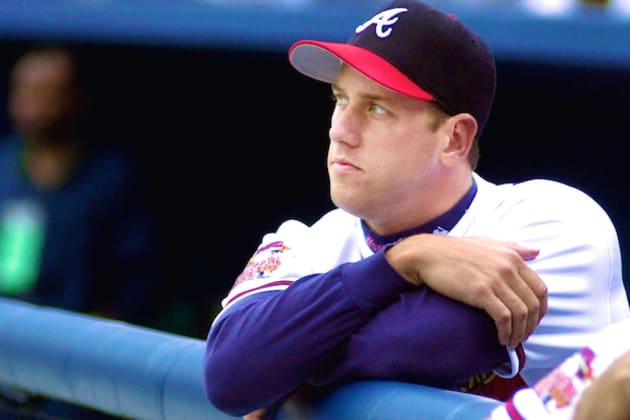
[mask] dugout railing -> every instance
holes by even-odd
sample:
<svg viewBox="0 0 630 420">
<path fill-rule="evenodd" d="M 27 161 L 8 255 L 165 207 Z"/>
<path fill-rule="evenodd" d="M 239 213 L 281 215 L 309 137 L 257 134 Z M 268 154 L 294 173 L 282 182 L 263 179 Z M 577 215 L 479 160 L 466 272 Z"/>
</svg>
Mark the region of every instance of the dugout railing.
<svg viewBox="0 0 630 420">
<path fill-rule="evenodd" d="M 204 341 L 102 318 L 0 298 L 0 384 L 35 394 L 85 406 L 117 416 L 136 419 L 164 420 L 218 420 L 235 418 L 221 413 L 208 402 L 203 392 L 202 373 Z M 344 385 L 318 398 L 302 410 L 315 419 L 373 420 L 380 419 L 440 419 L 483 420 L 499 402 L 477 396 L 404 383 L 381 381 L 364 381 Z M 277 420 L 291 419 L 296 407 L 283 407 L 276 416 Z"/>
</svg>

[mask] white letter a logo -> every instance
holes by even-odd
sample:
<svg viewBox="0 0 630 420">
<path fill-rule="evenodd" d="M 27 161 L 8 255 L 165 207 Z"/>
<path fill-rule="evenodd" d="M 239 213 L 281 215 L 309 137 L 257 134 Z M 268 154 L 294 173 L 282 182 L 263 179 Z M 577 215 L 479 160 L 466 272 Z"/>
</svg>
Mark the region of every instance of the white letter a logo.
<svg viewBox="0 0 630 420">
<path fill-rule="evenodd" d="M 409 10 L 405 8 L 392 8 L 379 13 L 364 23 L 360 25 L 355 29 L 355 33 L 360 33 L 372 24 L 375 24 L 376 35 L 380 38 L 384 38 L 390 35 L 392 30 L 391 26 L 395 24 L 398 20 L 398 15 Z"/>
</svg>

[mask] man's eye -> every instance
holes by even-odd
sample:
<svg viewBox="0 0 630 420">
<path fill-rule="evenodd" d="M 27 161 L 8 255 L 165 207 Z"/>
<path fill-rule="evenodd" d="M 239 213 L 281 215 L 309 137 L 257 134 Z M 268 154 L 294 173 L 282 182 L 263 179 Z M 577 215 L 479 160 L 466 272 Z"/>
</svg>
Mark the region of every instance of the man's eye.
<svg viewBox="0 0 630 420">
<path fill-rule="evenodd" d="M 335 102 L 336 106 L 342 106 L 346 104 L 347 104 L 348 100 L 345 97 L 337 95 L 333 95 L 332 98 L 334 104 Z"/>
<path fill-rule="evenodd" d="M 377 104 L 372 104 L 371 106 L 370 104 L 369 110 L 370 112 L 378 114 L 385 114 L 386 112 L 385 108 Z"/>
</svg>

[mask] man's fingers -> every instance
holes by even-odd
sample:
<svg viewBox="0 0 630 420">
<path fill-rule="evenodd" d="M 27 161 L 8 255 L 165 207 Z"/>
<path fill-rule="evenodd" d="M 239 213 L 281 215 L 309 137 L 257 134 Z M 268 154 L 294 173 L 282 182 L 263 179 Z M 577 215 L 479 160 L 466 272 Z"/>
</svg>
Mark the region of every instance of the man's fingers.
<svg viewBox="0 0 630 420">
<path fill-rule="evenodd" d="M 530 336 L 537 326 L 547 309 L 547 289 L 535 271 L 523 263 L 518 269 L 503 273 L 503 279 L 493 283 L 492 295 L 485 308 L 484 308 L 495 321 L 500 342 L 513 348 Z"/>
<path fill-rule="evenodd" d="M 538 256 L 538 251 L 531 248 L 524 247 L 517 244 L 509 244 L 510 248 L 517 252 L 518 261 L 512 261 L 511 265 L 515 270 L 503 273 L 503 278 L 507 281 L 498 283 L 498 296 L 512 313 L 512 332 L 509 342 L 510 347 L 516 347 L 518 343 L 527 339 L 534 331 L 547 310 L 547 287 L 540 277 L 523 259 L 525 256 Z"/>
<path fill-rule="evenodd" d="M 484 309 L 494 321 L 497 331 L 497 337 L 501 345 L 508 345 L 512 336 L 512 330 L 513 326 L 511 310 L 506 306 L 504 301 L 495 295 L 491 300 L 487 301 L 487 304 L 481 309 Z"/>
<path fill-rule="evenodd" d="M 522 264 L 519 270 L 519 274 L 526 287 L 523 291 L 521 297 L 530 311 L 527 324 L 525 339 L 531 335 L 547 311 L 548 303 L 548 290 L 546 285 L 535 271 L 526 264 Z"/>
<path fill-rule="evenodd" d="M 501 344 L 514 348 L 530 334 L 530 323 L 537 323 L 537 311 L 534 311 L 534 320 L 531 319 L 532 311 L 529 312 L 525 304 L 513 293 L 513 297 L 509 299 L 504 296 L 500 299 L 497 297 L 487 306 L 483 309 L 494 319 L 497 330 L 498 339 Z"/>
<path fill-rule="evenodd" d="M 520 274 L 534 294 L 539 303 L 539 321 L 547 313 L 548 305 L 548 290 L 547 286 L 536 272 L 527 265 L 525 263 L 520 271 Z"/>
<path fill-rule="evenodd" d="M 530 260 L 535 258 L 539 255 L 540 251 L 539 249 L 535 248 L 528 247 L 515 242 L 503 241 L 501 243 L 506 246 L 517 252 L 523 260 Z"/>
</svg>

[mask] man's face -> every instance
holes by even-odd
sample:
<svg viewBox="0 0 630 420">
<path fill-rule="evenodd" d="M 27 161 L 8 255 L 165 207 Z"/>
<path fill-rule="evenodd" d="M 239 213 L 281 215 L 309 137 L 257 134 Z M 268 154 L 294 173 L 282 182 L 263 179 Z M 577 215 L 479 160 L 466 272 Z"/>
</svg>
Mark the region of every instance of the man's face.
<svg viewBox="0 0 630 420">
<path fill-rule="evenodd" d="M 8 103 L 10 116 L 16 130 L 27 135 L 41 135 L 72 118 L 75 111 L 76 98 L 72 83 L 74 69 L 72 63 L 65 56 L 46 53 L 40 54 L 36 53 L 23 57 L 15 66 L 11 75 Z"/>
<path fill-rule="evenodd" d="M 437 122 L 436 106 L 430 102 L 414 99 L 385 88 L 348 66 L 344 66 L 332 86 L 335 103 L 329 132 L 330 142 L 327 162 L 330 181 L 331 198 L 336 205 L 366 220 L 372 228 L 379 227 L 385 233 L 394 233 L 398 228 L 407 229 L 402 225 L 407 214 L 429 209 L 434 187 L 439 181 L 441 170 L 440 158 L 444 145 L 444 133 Z"/>
</svg>

